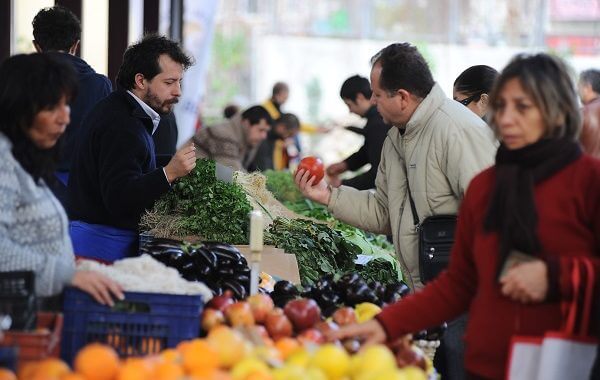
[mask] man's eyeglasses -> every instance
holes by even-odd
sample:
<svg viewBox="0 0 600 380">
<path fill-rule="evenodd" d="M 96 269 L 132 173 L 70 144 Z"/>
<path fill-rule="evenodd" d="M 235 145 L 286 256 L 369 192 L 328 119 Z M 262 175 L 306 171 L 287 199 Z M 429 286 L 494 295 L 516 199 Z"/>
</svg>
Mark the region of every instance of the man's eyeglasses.
<svg viewBox="0 0 600 380">
<path fill-rule="evenodd" d="M 481 93 L 477 93 L 475 94 L 470 96 L 462 100 L 455 100 L 457 101 L 465 106 L 467 106 L 473 101 L 477 100 L 481 97 Z"/>
</svg>

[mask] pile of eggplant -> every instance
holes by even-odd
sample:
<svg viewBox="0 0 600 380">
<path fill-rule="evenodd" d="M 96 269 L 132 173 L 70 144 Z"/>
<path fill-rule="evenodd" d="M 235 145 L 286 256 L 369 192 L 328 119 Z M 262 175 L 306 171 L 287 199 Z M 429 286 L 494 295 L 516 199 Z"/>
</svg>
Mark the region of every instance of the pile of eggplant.
<svg viewBox="0 0 600 380">
<path fill-rule="evenodd" d="M 331 315 L 338 307 L 343 305 L 352 307 L 364 302 L 369 302 L 380 306 L 395 302 L 405 296 L 410 292 L 409 288 L 404 282 L 400 282 L 386 285 L 376 282 L 367 283 L 358 273 L 347 273 L 335 281 L 333 275 L 326 275 L 322 277 L 313 285 L 300 290 L 293 285 L 286 281 L 280 281 L 275 284 L 271 297 L 277 306 L 282 307 L 290 300 L 299 297 L 311 298 L 317 302 L 322 311 L 325 316 Z"/>
<path fill-rule="evenodd" d="M 215 242 L 206 242 L 198 244 L 191 244 L 171 239 L 155 238 L 140 247 L 140 254 L 147 254 L 164 264 L 177 270 L 186 280 L 203 282 L 213 291 L 214 295 L 219 295 L 228 289 L 232 291 L 236 299 L 240 300 L 244 299 L 249 295 L 250 283 L 250 269 L 246 260 L 237 248 L 227 244 Z"/>
</svg>

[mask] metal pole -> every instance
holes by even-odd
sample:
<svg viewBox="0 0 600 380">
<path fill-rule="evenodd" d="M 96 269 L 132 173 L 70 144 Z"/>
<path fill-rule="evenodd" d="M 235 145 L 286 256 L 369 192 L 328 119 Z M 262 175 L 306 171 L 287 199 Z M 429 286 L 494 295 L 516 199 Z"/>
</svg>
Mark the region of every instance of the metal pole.
<svg viewBox="0 0 600 380">
<path fill-rule="evenodd" d="M 183 27 L 183 22 L 184 0 L 171 0 L 170 22 L 170 38 L 175 41 L 182 43 L 183 37 L 182 33 Z"/>
</svg>

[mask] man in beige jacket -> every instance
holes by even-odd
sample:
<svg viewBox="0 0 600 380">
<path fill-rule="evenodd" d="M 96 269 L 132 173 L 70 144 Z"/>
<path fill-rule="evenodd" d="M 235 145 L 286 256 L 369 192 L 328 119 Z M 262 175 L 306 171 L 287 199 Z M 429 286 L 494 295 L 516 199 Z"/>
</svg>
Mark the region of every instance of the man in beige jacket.
<svg viewBox="0 0 600 380">
<path fill-rule="evenodd" d="M 221 123 L 200 129 L 193 138 L 196 149 L 196 157 L 201 158 L 210 158 L 237 171 L 246 171 L 253 161 L 259 145 L 266 138 L 271 126 L 272 120 L 267 110 L 261 106 L 252 106 L 240 114 L 239 113 Z"/>
<path fill-rule="evenodd" d="M 493 163 L 496 148 L 493 135 L 489 127 L 478 117 L 461 104 L 446 97 L 440 86 L 434 82 L 429 67 L 417 49 L 408 43 L 389 45 L 372 58 L 371 83 L 373 94 L 371 99 L 386 123 L 393 125 L 384 143 L 376 180 L 376 191 L 359 191 L 348 187 L 332 188 L 322 181 L 313 186 L 314 179 L 307 172 L 299 171 L 294 179 L 305 196 L 326 205 L 335 217 L 349 224 L 377 233 L 392 235 L 395 248 L 407 283 L 413 290 L 422 287 L 419 274 L 418 257 L 418 235 L 415 228 L 407 191 L 408 180 L 420 221 L 429 216 L 440 214 L 456 214 L 470 180 L 479 172 Z M 457 357 L 447 360 L 463 364 L 459 346 Z M 447 378 L 461 378 L 460 374 Z"/>
</svg>

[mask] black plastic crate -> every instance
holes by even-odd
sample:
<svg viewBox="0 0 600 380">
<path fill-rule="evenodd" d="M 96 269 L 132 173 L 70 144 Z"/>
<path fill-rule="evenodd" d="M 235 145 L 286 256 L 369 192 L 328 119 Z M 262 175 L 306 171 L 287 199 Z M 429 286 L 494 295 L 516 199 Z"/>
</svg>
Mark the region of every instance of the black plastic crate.
<svg viewBox="0 0 600 380">
<path fill-rule="evenodd" d="M 35 294 L 35 274 L 31 271 L 15 271 L 11 272 L 0 272 L 0 314 L 7 314 L 11 316 L 12 321 L 11 330 L 30 330 L 35 329 L 36 325 L 37 300 Z"/>
</svg>

